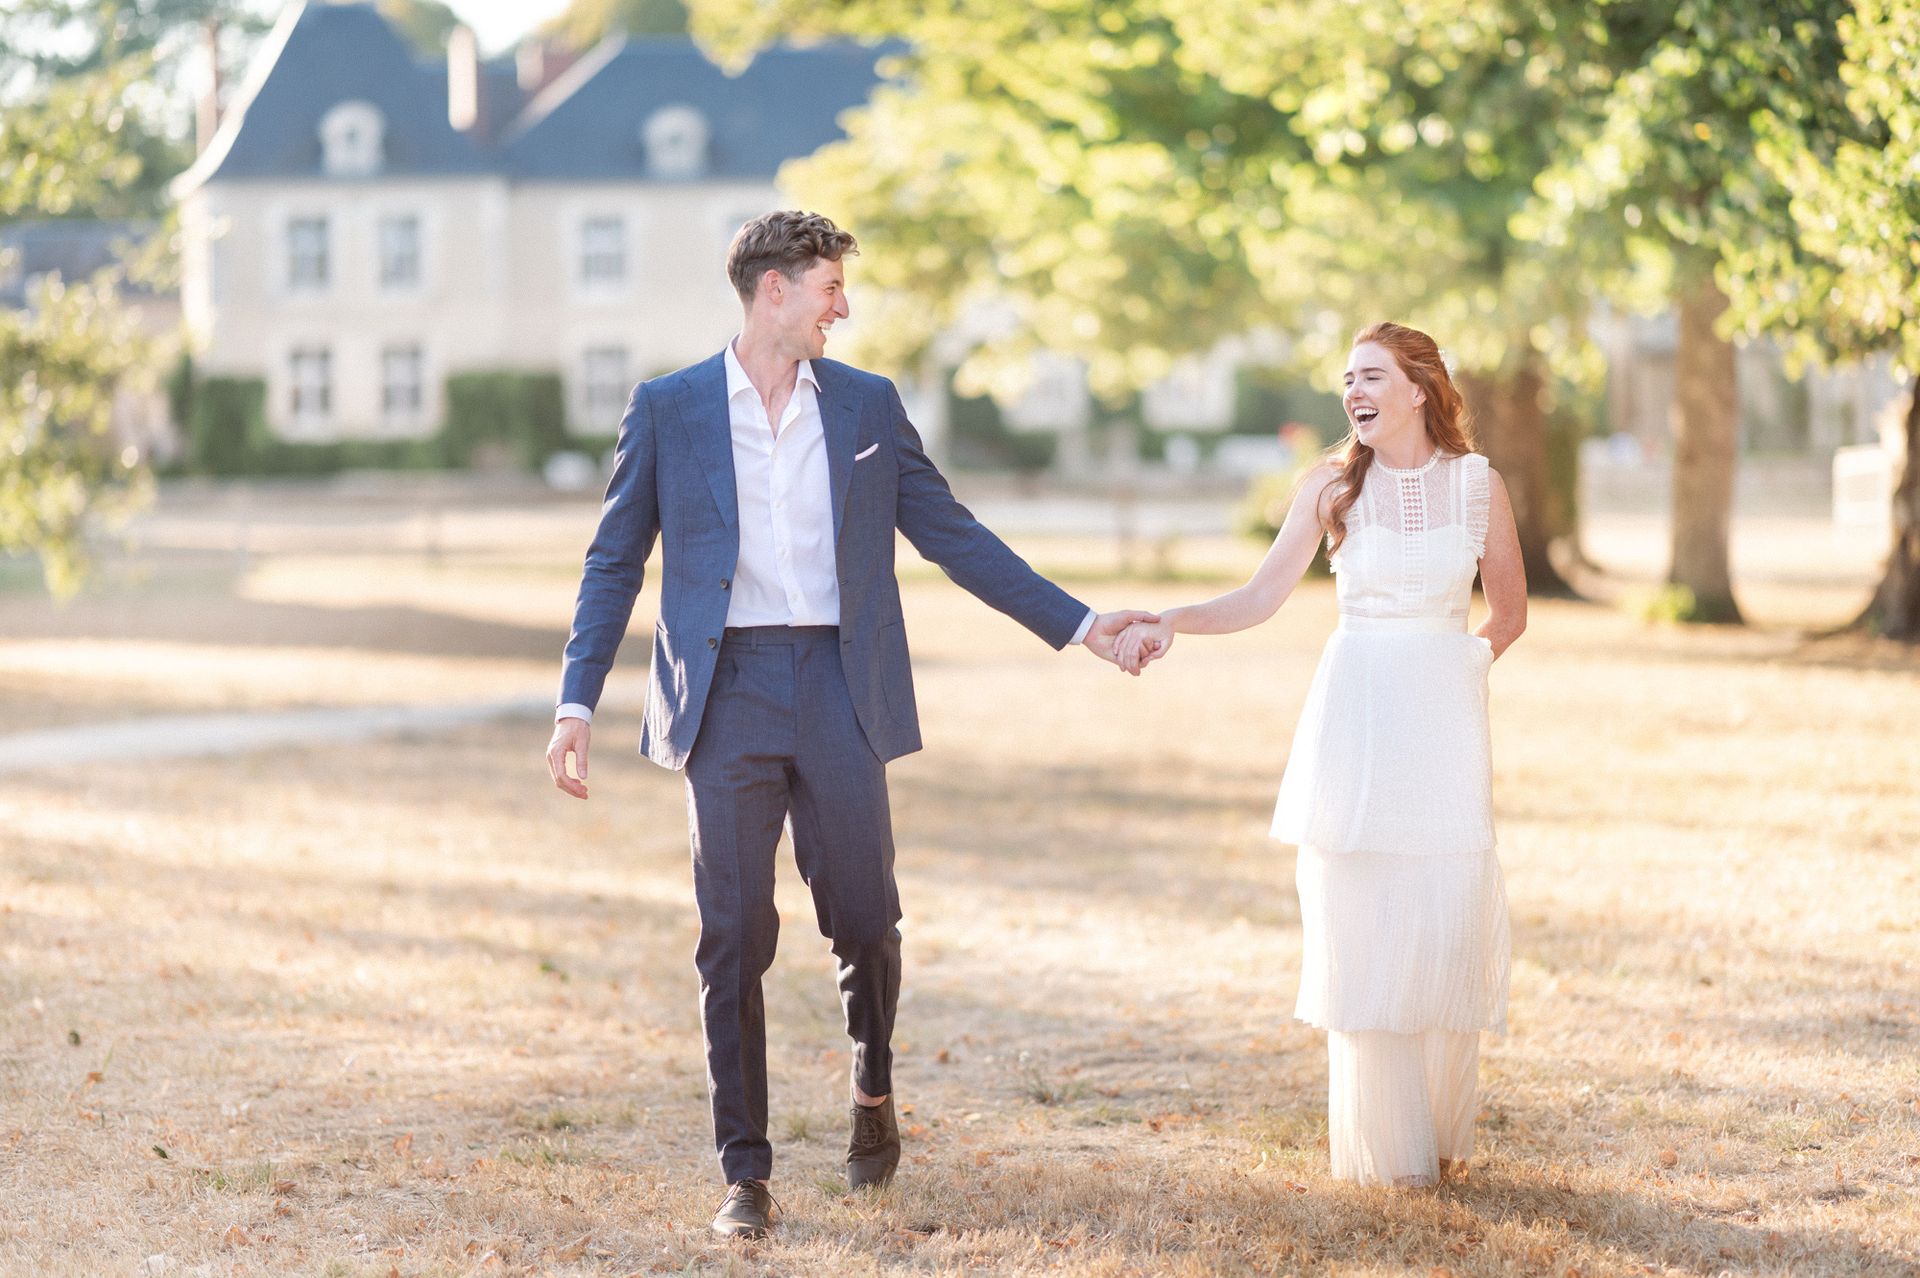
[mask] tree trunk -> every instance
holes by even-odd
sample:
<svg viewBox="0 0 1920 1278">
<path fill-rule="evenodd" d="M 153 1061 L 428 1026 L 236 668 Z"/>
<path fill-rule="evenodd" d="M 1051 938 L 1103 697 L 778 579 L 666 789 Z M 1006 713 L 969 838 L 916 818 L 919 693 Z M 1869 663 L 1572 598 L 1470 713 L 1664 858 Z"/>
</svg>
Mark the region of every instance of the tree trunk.
<svg viewBox="0 0 1920 1278">
<path fill-rule="evenodd" d="M 1888 637 L 1920 644 L 1920 377 L 1916 377 L 1905 421 L 1905 449 L 1899 479 L 1892 497 L 1892 543 L 1883 578 L 1862 621 Z"/>
<path fill-rule="evenodd" d="M 1738 399 L 1733 345 L 1715 333 L 1715 323 L 1730 303 L 1709 275 L 1702 274 L 1680 296 L 1676 380 L 1676 418 L 1673 469 L 1670 585 L 1684 587 L 1694 597 L 1688 620 L 1737 623 L 1742 621 L 1730 581 L 1729 544 L 1738 431 Z"/>
<path fill-rule="evenodd" d="M 1511 500 L 1530 594 L 1567 596 L 1574 593 L 1552 564 L 1548 550 L 1556 533 L 1554 501 L 1551 489 L 1546 412 L 1543 405 L 1544 377 L 1538 356 L 1529 349 L 1519 362 L 1494 374 L 1463 374 L 1460 381 L 1473 413 L 1476 435 L 1493 468 L 1501 475 Z"/>
</svg>

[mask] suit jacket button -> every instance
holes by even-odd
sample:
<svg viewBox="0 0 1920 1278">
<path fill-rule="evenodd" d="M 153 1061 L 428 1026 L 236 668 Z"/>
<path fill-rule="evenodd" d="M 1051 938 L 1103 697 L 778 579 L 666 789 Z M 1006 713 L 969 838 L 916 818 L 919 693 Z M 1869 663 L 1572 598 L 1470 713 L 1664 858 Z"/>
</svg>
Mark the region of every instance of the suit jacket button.
<svg viewBox="0 0 1920 1278">
<path fill-rule="evenodd" d="M 719 585 L 722 590 L 726 590 L 730 589 L 730 580 L 726 578 L 721 578 L 719 584 Z"/>
<path fill-rule="evenodd" d="M 707 641 L 708 647 L 711 649 L 717 648 L 717 638 L 710 637 Z"/>
</svg>

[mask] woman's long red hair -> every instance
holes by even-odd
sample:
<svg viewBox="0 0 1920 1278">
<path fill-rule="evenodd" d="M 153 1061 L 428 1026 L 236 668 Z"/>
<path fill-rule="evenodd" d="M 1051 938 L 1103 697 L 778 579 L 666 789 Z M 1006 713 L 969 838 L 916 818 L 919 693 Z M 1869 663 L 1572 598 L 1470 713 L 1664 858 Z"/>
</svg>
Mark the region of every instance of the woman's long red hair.
<svg viewBox="0 0 1920 1278">
<path fill-rule="evenodd" d="M 1475 451 L 1470 410 L 1449 373 L 1436 342 L 1424 332 L 1392 322 L 1379 322 L 1360 329 L 1353 338 L 1352 346 L 1370 343 L 1381 345 L 1393 355 L 1401 371 L 1424 392 L 1425 425 L 1428 436 L 1440 451 L 1456 456 Z M 1350 429 L 1347 439 L 1328 457 L 1337 474 L 1325 491 L 1332 495 L 1321 520 L 1331 539 L 1330 553 L 1338 550 L 1346 534 L 1346 516 L 1359 497 L 1375 453 Z"/>
</svg>

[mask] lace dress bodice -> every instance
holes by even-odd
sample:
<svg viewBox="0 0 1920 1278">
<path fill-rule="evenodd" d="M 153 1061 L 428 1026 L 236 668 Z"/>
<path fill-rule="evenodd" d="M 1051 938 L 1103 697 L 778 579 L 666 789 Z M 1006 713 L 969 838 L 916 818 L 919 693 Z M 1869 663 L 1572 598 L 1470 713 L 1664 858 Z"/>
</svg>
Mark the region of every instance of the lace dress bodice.
<svg viewBox="0 0 1920 1278">
<path fill-rule="evenodd" d="M 1358 498 L 1346 516 L 1346 539 L 1330 560 L 1337 579 L 1338 606 L 1343 617 L 1452 619 L 1465 624 L 1473 583 L 1486 543 L 1490 494 L 1488 460 L 1479 454 L 1447 455 L 1437 452 L 1423 467 L 1402 471 L 1373 462 Z"/>
</svg>

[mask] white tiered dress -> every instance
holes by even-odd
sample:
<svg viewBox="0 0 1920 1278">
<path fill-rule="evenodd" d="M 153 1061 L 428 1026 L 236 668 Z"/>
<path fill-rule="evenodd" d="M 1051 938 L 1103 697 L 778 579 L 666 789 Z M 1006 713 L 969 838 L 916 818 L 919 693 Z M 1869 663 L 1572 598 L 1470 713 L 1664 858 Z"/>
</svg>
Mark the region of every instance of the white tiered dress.
<svg viewBox="0 0 1920 1278">
<path fill-rule="evenodd" d="M 1480 1031 L 1505 1031 L 1510 941 L 1506 900 L 1492 824 L 1487 689 L 1492 646 L 1465 630 L 1471 589 L 1485 545 L 1490 489 L 1485 457 L 1436 455 L 1422 468 L 1397 471 L 1374 462 L 1346 522 L 1346 538 L 1334 558 L 1340 618 L 1311 683 L 1281 787 L 1271 834 L 1299 847 L 1297 881 L 1302 913 L 1303 957 L 1296 1017 L 1329 1032 L 1329 1132 L 1333 1175 L 1363 1182 L 1430 1184 L 1440 1158 L 1463 1159 L 1472 1151 Z"/>
</svg>

